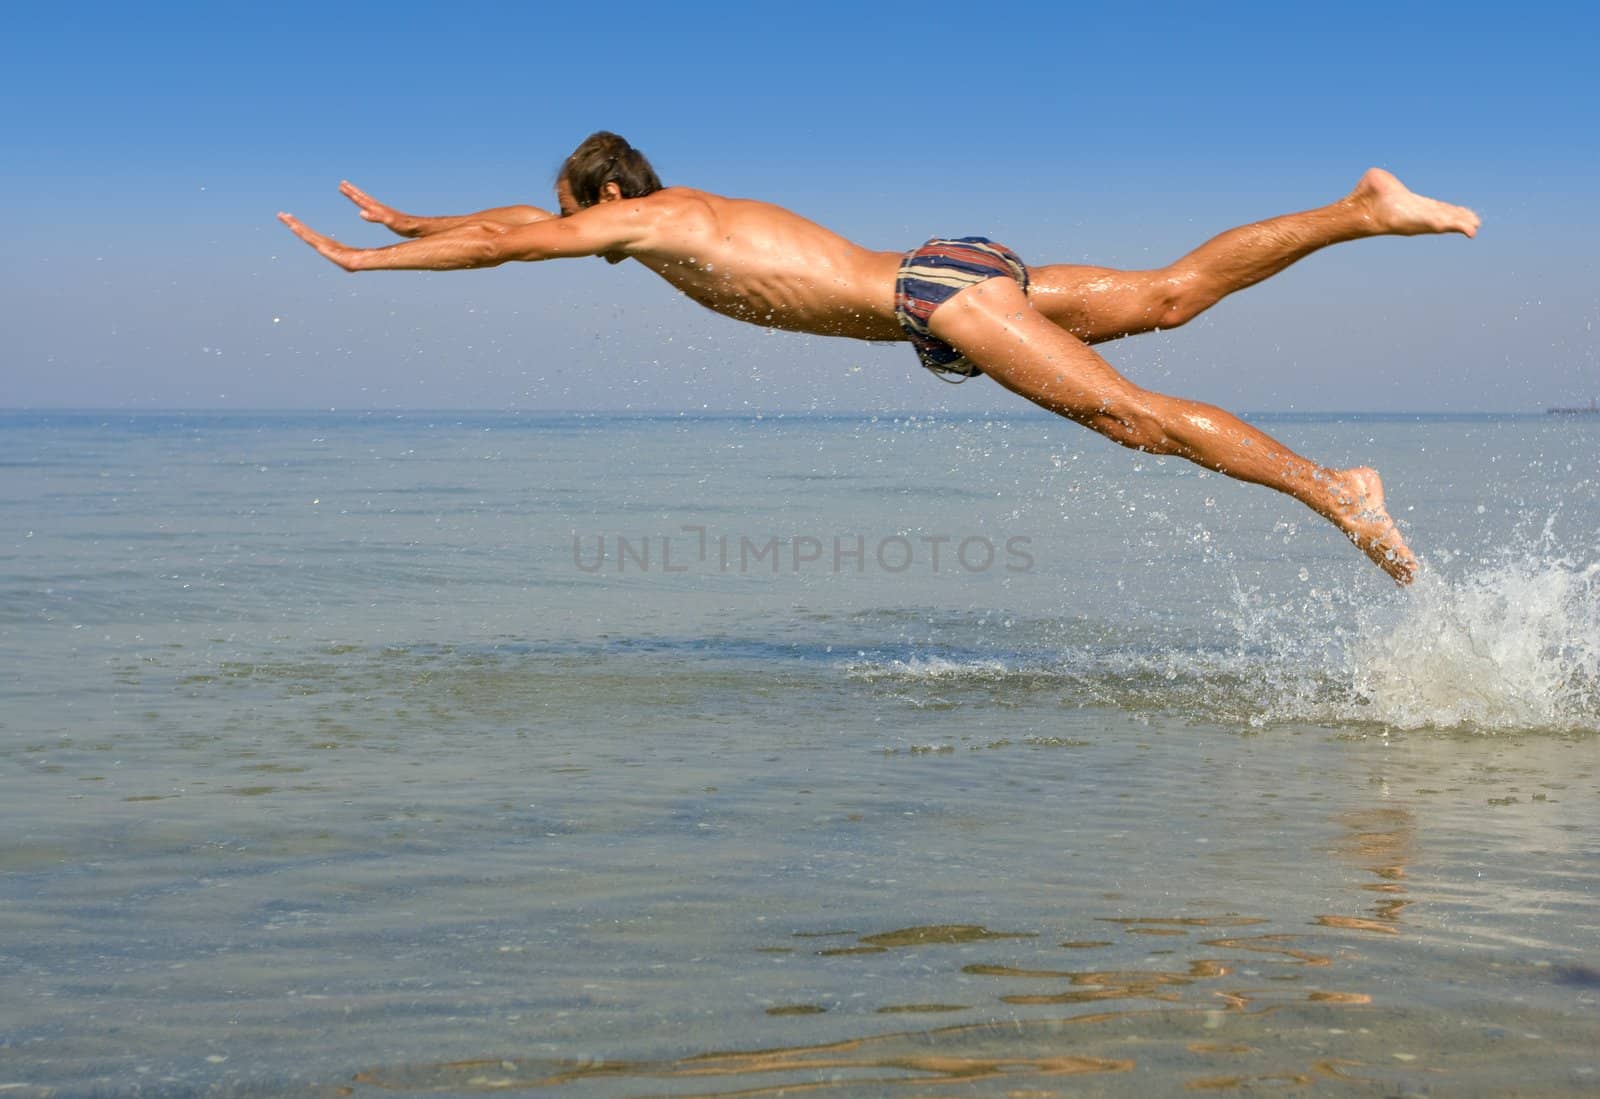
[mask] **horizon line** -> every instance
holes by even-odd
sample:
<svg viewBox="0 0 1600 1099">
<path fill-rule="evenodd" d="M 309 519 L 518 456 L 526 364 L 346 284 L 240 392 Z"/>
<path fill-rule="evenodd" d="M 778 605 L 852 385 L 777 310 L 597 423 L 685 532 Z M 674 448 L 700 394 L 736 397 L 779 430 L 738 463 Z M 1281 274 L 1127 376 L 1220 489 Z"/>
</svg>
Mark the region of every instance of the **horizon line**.
<svg viewBox="0 0 1600 1099">
<path fill-rule="evenodd" d="M 767 417 L 893 417 L 916 416 L 978 417 L 986 419 L 1060 418 L 1048 410 L 1024 407 L 1005 411 L 934 409 L 803 409 L 565 408 L 378 406 L 148 406 L 33 405 L 29 406 L 0 406 L 0 415 L 39 413 L 168 415 L 207 414 L 379 415 L 628 416 L 660 418 Z M 1547 406 L 1543 408 L 1498 409 L 1336 409 L 1260 408 L 1243 411 L 1242 416 L 1464 416 L 1539 416 L 1572 410 L 1588 412 L 1589 406 Z"/>
</svg>

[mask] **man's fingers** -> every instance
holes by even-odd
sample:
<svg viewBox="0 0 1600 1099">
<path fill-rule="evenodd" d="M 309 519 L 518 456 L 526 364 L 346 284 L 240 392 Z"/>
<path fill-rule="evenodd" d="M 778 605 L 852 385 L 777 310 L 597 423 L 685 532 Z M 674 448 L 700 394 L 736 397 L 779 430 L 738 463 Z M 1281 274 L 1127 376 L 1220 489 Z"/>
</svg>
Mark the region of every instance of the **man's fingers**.
<svg viewBox="0 0 1600 1099">
<path fill-rule="evenodd" d="M 344 260 L 350 249 L 336 241 L 311 229 L 292 215 L 287 213 L 280 213 L 278 217 L 293 233 L 327 258 L 344 265 Z"/>
<path fill-rule="evenodd" d="M 362 190 L 345 180 L 340 187 L 341 193 L 359 205 L 366 207 L 376 207 L 380 205 Z"/>
<path fill-rule="evenodd" d="M 279 220 L 289 228 L 296 235 L 309 243 L 316 244 L 320 236 L 291 214 L 285 212 L 281 212 L 277 215 Z"/>
<path fill-rule="evenodd" d="M 340 191 L 358 206 L 362 219 L 387 225 L 392 219 L 393 213 L 390 209 L 377 201 L 349 181 L 341 181 Z"/>
<path fill-rule="evenodd" d="M 320 250 L 320 236 L 293 216 L 283 212 L 279 218 L 296 236 Z"/>
</svg>

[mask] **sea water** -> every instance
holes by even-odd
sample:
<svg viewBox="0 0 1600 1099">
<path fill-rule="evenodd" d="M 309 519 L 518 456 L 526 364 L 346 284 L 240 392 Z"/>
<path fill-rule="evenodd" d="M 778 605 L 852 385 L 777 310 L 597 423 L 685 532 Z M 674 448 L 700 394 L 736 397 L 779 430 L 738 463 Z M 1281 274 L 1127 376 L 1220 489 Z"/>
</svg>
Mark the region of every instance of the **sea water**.
<svg viewBox="0 0 1600 1099">
<path fill-rule="evenodd" d="M 1393 1095 L 1593 1094 L 1600 1089 L 1600 423 L 1553 417 L 1261 417 L 1261 426 L 1318 461 L 1376 466 L 1425 573 L 1402 592 L 1322 521 L 1282 496 L 1112 445 L 1050 418 L 38 412 L 0 417 L 0 1094 L 226 1095 L 534 1092 L 553 1095 L 1153 1095 L 1198 1090 Z"/>
</svg>

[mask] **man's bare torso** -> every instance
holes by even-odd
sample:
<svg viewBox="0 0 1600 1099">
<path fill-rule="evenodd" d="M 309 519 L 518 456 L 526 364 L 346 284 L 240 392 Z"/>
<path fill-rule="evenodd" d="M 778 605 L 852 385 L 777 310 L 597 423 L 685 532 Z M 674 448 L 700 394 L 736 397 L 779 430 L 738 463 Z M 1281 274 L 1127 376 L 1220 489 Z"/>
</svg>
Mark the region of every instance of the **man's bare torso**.
<svg viewBox="0 0 1600 1099">
<path fill-rule="evenodd" d="M 777 206 L 752 200 L 728 198 L 688 188 L 670 187 L 643 198 L 610 203 L 573 215 L 578 218 L 594 213 L 637 218 L 636 236 L 619 254 L 636 259 L 693 300 L 731 318 L 774 328 L 872 340 L 899 340 L 905 338 L 894 315 L 894 284 L 901 254 L 867 250 L 809 220 Z"/>
</svg>

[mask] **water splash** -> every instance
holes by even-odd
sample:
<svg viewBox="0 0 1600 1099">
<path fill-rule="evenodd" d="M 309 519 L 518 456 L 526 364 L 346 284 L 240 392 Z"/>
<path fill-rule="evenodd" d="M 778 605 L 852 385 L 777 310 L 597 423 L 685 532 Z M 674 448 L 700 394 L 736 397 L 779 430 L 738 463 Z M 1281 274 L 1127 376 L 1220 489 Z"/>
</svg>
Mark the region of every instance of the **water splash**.
<svg viewBox="0 0 1600 1099">
<path fill-rule="evenodd" d="M 1393 600 L 1369 605 L 1344 592 L 1314 592 L 1297 602 L 1279 603 L 1235 593 L 1241 656 L 1259 659 L 1253 725 L 1282 721 L 1373 724 L 1393 729 L 1600 732 L 1600 566 L 1549 553 L 1548 529 L 1538 545 L 1507 550 L 1498 560 L 1452 576 L 1430 571 Z"/>
<path fill-rule="evenodd" d="M 1486 730 L 1600 731 L 1600 565 L 1521 556 L 1455 579 L 1423 578 L 1392 623 L 1366 626 L 1348 648 L 1351 692 L 1373 719 L 1398 728 L 1469 727 Z"/>
<path fill-rule="evenodd" d="M 850 662 L 844 672 L 889 698 L 924 707 L 1009 704 L 1040 697 L 1078 705 L 1175 714 L 1210 723 L 1238 723 L 1253 727 L 1302 722 L 1380 731 L 1433 729 L 1472 732 L 1600 732 L 1600 564 L 1524 551 L 1452 576 L 1429 574 L 1394 599 L 1371 602 L 1370 592 L 1316 589 L 1286 601 L 1280 593 L 1235 589 L 1232 607 L 1220 612 L 1216 635 L 1183 637 L 1102 623 L 1053 638 L 1041 622 L 1030 644 L 996 653 L 947 656 L 919 653 Z"/>
</svg>

